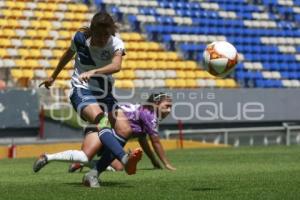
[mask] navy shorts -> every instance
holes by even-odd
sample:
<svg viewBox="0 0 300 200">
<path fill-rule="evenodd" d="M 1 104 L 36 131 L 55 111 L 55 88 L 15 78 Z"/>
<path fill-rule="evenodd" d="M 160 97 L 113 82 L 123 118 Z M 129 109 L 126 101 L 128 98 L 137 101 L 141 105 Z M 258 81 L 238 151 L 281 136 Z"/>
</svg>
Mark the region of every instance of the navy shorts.
<svg viewBox="0 0 300 200">
<path fill-rule="evenodd" d="M 79 115 L 81 115 L 81 111 L 88 105 L 93 104 L 98 104 L 104 112 L 110 112 L 117 108 L 117 101 L 113 96 L 111 92 L 92 91 L 87 89 L 77 87 L 73 87 L 70 96 L 70 100 L 73 107 Z"/>
</svg>

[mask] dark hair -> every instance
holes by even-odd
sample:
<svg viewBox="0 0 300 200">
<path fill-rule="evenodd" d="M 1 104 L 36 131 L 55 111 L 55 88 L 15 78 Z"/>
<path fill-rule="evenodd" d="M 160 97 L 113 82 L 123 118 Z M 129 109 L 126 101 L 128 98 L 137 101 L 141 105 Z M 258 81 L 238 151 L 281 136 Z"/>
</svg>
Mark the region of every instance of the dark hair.
<svg viewBox="0 0 300 200">
<path fill-rule="evenodd" d="M 87 38 L 91 37 L 92 35 L 107 34 L 115 36 L 115 35 L 118 30 L 118 28 L 113 19 L 111 15 L 105 11 L 98 11 L 93 17 L 91 21 L 90 27 L 82 27 L 78 30 L 84 32 Z"/>
<path fill-rule="evenodd" d="M 162 92 L 158 93 L 155 93 L 151 94 L 147 100 L 147 103 L 153 103 L 158 104 L 164 100 L 170 100 L 170 101 L 172 100 L 171 96 L 166 93 Z"/>
<path fill-rule="evenodd" d="M 172 97 L 166 93 L 162 92 L 158 93 L 152 93 L 147 100 L 145 104 L 144 106 L 143 104 L 143 107 L 148 109 L 149 110 L 155 111 L 154 110 L 154 104 L 159 104 L 163 101 L 165 100 L 172 101 Z"/>
</svg>

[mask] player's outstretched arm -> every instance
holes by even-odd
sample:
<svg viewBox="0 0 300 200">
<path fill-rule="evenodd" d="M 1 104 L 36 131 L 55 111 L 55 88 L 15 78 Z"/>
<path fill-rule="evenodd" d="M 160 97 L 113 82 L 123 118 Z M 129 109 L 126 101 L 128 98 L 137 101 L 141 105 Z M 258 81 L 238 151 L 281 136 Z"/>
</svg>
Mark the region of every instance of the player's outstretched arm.
<svg viewBox="0 0 300 200">
<path fill-rule="evenodd" d="M 87 82 L 91 77 L 96 76 L 97 76 L 97 74 L 101 75 L 112 74 L 119 72 L 121 69 L 122 61 L 123 51 L 116 51 L 112 60 L 112 63 L 100 68 L 88 71 L 81 74 L 80 75 L 79 80 L 82 82 Z"/>
<path fill-rule="evenodd" d="M 143 136 L 139 136 L 138 139 L 139 143 L 143 150 L 151 161 L 154 167 L 154 168 L 158 169 L 162 169 L 162 167 L 159 162 L 156 158 L 148 143 L 146 135 L 141 135 Z"/>
<path fill-rule="evenodd" d="M 40 87 L 44 85 L 47 89 L 54 83 L 54 82 L 57 77 L 61 71 L 66 65 L 73 57 L 75 53 L 71 48 L 68 48 L 62 56 L 56 68 L 51 76 L 52 77 L 49 77 L 38 86 Z"/>
<path fill-rule="evenodd" d="M 155 134 L 150 134 L 152 135 L 149 135 L 152 145 L 156 153 L 164 165 L 166 169 L 171 170 L 176 170 L 176 168 L 171 165 L 167 158 L 165 154 L 165 152 L 162 145 L 160 141 L 159 135 Z"/>
</svg>

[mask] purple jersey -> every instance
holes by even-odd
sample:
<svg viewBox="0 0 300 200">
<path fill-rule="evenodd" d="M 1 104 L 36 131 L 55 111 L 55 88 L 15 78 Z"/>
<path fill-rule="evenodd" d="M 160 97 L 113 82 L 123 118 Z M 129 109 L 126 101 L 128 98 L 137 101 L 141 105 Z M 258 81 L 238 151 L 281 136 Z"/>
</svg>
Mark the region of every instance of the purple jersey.
<svg viewBox="0 0 300 200">
<path fill-rule="evenodd" d="M 147 134 L 151 135 L 154 134 L 158 134 L 157 129 L 158 122 L 156 114 L 152 111 L 138 104 L 122 104 L 124 105 L 120 105 L 120 107 L 123 111 L 128 119 L 130 123 L 133 134 L 133 136 L 138 136 L 143 134 Z"/>
</svg>

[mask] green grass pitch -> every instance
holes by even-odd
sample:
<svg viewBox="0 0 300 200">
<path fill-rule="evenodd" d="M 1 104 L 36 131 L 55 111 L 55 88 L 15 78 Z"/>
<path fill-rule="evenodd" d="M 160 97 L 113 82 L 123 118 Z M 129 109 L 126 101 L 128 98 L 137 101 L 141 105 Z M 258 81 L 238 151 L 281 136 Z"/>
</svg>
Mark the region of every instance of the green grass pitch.
<svg viewBox="0 0 300 200">
<path fill-rule="evenodd" d="M 165 199 L 175 200 L 180 199 L 210 199 L 214 200 L 219 199 L 273 199 L 285 199 L 289 200 L 294 199 L 300 199 L 300 147 L 268 147 L 213 149 L 199 150 L 179 150 L 166 152 L 170 159 L 177 168 L 177 172 L 172 172 L 164 170 L 151 170 L 151 165 L 145 156 L 139 166 L 139 170 L 137 174 L 133 176 L 128 176 L 123 172 L 114 173 L 108 172 L 101 177 L 102 181 L 102 187 L 97 189 L 88 188 L 81 185 L 81 179 L 84 173 L 67 174 L 68 163 L 51 163 L 36 175 L 32 171 L 32 167 L 33 159 L 0 160 L 0 199 L 6 200 L 10 199 L 15 200 L 21 200 L 26 199 L 35 200 L 51 199 L 60 200 L 73 199 L 71 200 L 84 199 L 105 199 L 109 200 L 120 199 L 144 199 L 142 200 Z"/>
</svg>

